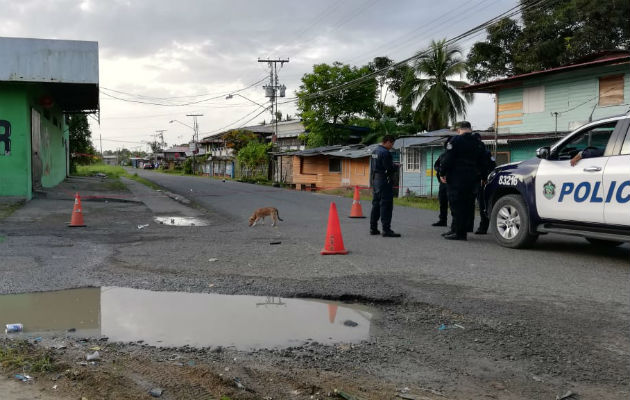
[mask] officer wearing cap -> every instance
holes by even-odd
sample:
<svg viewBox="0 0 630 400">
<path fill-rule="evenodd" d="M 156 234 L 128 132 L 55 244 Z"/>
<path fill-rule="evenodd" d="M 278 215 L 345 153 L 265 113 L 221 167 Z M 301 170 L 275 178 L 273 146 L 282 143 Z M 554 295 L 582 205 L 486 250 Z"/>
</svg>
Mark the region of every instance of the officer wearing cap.
<svg viewBox="0 0 630 400">
<path fill-rule="evenodd" d="M 378 221 L 381 220 L 383 230 L 382 237 L 398 237 L 402 236 L 391 229 L 391 223 L 393 207 L 393 176 L 397 169 L 393 162 L 392 156 L 390 152 L 395 140 L 391 135 L 385 135 L 381 144 L 374 150 L 371 156 L 371 171 L 370 182 L 373 189 L 373 197 L 371 214 L 370 219 L 370 235 L 376 235 L 380 234 L 378 227 Z"/>
<path fill-rule="evenodd" d="M 479 184 L 479 177 L 483 171 L 488 170 L 486 149 L 481 141 L 473 136 L 470 122 L 463 121 L 458 124 L 457 129 L 458 134 L 448 143 L 440 169 L 442 177 L 441 181 L 448 184 L 447 188 L 453 221 L 453 231 L 443 237 L 449 240 L 467 240 L 467 234 L 474 207 L 476 188 Z"/>
<path fill-rule="evenodd" d="M 441 172 L 440 174 L 441 163 L 444 156 L 443 152 L 438 158 L 434 164 L 434 170 L 436 171 L 436 175 L 439 182 L 438 201 L 439 199 L 439 217 L 438 221 L 432 224 L 432 226 L 439 227 L 443 226 L 447 226 L 448 206 L 447 184 L 441 181 Z M 445 150 L 451 138 L 452 137 L 448 137 L 444 144 L 444 148 Z"/>
</svg>

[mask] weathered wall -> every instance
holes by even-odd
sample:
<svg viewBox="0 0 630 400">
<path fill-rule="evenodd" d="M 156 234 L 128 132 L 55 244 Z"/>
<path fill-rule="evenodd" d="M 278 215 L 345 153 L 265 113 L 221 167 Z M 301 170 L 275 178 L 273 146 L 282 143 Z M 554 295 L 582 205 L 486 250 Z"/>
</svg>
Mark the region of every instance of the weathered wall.
<svg viewBox="0 0 630 400">
<path fill-rule="evenodd" d="M 31 110 L 35 109 L 40 115 L 40 136 L 41 182 L 43 187 L 53 187 L 60 183 L 67 176 L 68 155 L 67 151 L 68 141 L 68 134 L 63 116 L 60 110 L 54 107 L 45 110 L 38 104 L 38 100 L 44 93 L 38 84 L 2 84 L 0 92 L 0 120 L 7 121 L 10 125 L 10 137 L 0 144 L 0 196 L 18 196 L 30 199 L 32 195 L 31 128 Z M 10 153 L 6 155 L 4 143 L 10 139 Z M 5 128 L 0 128 L 0 135 L 6 135 Z"/>
<path fill-rule="evenodd" d="M 559 132 L 567 132 L 588 121 L 589 116 L 594 108 L 593 119 L 622 114 L 627 111 L 630 105 L 630 75 L 627 64 L 619 66 L 608 66 L 569 72 L 536 78 L 531 78 L 521 87 L 501 89 L 498 94 L 499 102 L 499 133 L 541 133 L 554 132 L 556 128 L 556 118 L 553 113 L 558 112 L 558 123 L 557 128 Z M 624 74 L 624 99 L 622 105 L 599 106 L 599 78 L 619 74 Z M 525 113 L 523 109 L 523 88 L 544 86 L 544 111 L 532 113 Z"/>
<path fill-rule="evenodd" d="M 3 139 L 0 143 L 0 196 L 19 196 L 31 199 L 30 154 L 31 150 L 30 127 L 30 110 L 28 104 L 26 91 L 12 84 L 11 86 L 3 86 L 0 92 L 0 119 L 5 127 L 0 127 L 0 134 Z M 10 153 L 5 153 L 5 142 L 10 146 Z"/>
</svg>

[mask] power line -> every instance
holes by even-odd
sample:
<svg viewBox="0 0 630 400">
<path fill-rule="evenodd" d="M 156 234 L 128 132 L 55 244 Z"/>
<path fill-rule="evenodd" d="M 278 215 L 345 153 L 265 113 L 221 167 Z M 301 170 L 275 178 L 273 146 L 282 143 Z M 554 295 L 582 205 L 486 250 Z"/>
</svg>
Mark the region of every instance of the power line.
<svg viewBox="0 0 630 400">
<path fill-rule="evenodd" d="M 108 91 L 129 96 L 140 98 L 156 100 L 166 100 L 186 98 L 192 98 L 210 96 L 215 96 L 219 97 L 224 96 L 229 93 L 235 93 L 243 91 L 248 89 L 260 83 L 266 79 L 266 74 L 265 76 L 250 84 L 240 89 L 234 91 L 226 92 L 207 93 L 203 94 L 191 95 L 183 96 L 161 97 L 149 96 L 140 94 L 136 94 L 128 92 L 112 89 L 101 86 L 100 89 L 104 89 Z"/>
<path fill-rule="evenodd" d="M 528 9 L 542 5 L 545 2 L 556 1 L 554 0 L 531 0 L 527 5 L 520 4 L 511 8 L 495 17 L 464 32 L 452 38 L 445 41 L 445 45 L 452 45 L 465 38 L 478 33 L 495 24 L 504 18 L 510 18 Z M 302 97 L 308 99 L 319 97 L 344 89 L 348 89 L 356 86 L 376 76 L 383 74 L 389 70 L 403 65 L 420 58 L 430 52 L 430 49 L 419 52 L 412 56 L 391 65 L 367 74 L 361 77 L 325 90 Z M 297 97 L 288 99 L 280 104 L 285 104 L 297 101 Z"/>
<path fill-rule="evenodd" d="M 201 134 L 210 136 L 223 131 L 227 128 L 238 123 L 239 122 L 253 114 L 258 110 L 254 109 L 253 111 L 240 118 L 239 119 L 228 124 L 222 127 L 212 131 L 206 132 L 201 132 Z M 256 117 L 262 114 L 263 113 L 268 111 L 271 106 L 264 108 L 260 113 L 256 115 Z"/>
</svg>

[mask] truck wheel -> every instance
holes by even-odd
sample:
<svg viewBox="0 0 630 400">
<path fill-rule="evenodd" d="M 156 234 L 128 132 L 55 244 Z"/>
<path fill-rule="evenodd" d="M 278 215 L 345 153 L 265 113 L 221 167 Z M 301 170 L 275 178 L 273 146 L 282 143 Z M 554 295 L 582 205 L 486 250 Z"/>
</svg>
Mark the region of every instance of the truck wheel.
<svg viewBox="0 0 630 400">
<path fill-rule="evenodd" d="M 614 247 L 619 246 L 624 243 L 623 242 L 607 240 L 602 239 L 590 238 L 584 238 L 594 246 L 605 247 Z"/>
<path fill-rule="evenodd" d="M 528 209 L 524 201 L 520 195 L 507 195 L 500 198 L 494 205 L 492 209 L 490 226 L 491 226 L 496 240 L 501 246 L 512 248 L 525 248 L 532 245 L 538 237 L 538 234 L 531 234 L 529 231 L 530 225 Z"/>
</svg>

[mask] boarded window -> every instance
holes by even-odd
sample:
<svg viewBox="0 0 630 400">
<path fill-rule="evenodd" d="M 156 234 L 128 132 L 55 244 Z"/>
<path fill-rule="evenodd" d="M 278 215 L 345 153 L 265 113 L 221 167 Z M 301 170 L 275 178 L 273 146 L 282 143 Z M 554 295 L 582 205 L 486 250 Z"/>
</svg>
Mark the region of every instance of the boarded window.
<svg viewBox="0 0 630 400">
<path fill-rule="evenodd" d="M 412 172 L 420 170 L 420 150 L 413 148 L 406 148 L 406 155 L 405 170 Z"/>
<path fill-rule="evenodd" d="M 495 159 L 497 166 L 502 166 L 500 165 L 508 164 L 510 161 L 510 153 L 508 152 L 497 152 L 496 155 L 496 159 Z"/>
<path fill-rule="evenodd" d="M 623 104 L 624 96 L 623 92 L 624 88 L 624 75 L 614 75 L 616 76 L 599 77 L 599 105 L 601 106 L 616 105 Z"/>
<path fill-rule="evenodd" d="M 338 173 L 341 172 L 341 160 L 339 159 L 338 159 L 333 158 L 329 159 L 329 172 L 334 172 Z"/>
<path fill-rule="evenodd" d="M 545 93 L 544 86 L 539 86 L 535 87 L 529 87 L 523 89 L 523 113 L 532 113 L 543 112 L 545 109 Z"/>
</svg>

